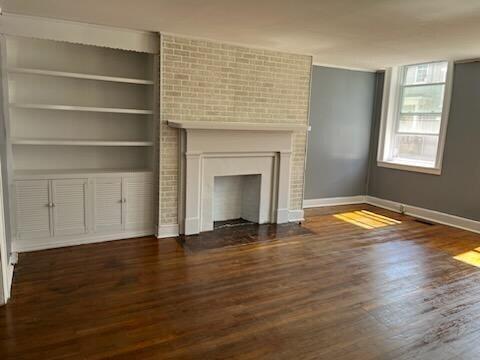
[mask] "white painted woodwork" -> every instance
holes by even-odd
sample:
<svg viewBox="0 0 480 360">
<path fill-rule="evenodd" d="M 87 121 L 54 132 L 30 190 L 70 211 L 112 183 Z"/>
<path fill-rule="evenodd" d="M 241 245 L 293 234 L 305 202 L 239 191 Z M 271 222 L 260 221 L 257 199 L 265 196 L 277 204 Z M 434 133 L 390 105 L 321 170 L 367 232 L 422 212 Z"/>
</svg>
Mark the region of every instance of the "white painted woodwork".
<svg viewBox="0 0 480 360">
<path fill-rule="evenodd" d="M 118 78 L 129 78 L 149 80 L 153 81 L 152 66 L 152 56 L 146 53 L 127 51 L 105 47 L 88 46 L 59 41 L 53 41 L 23 37 L 8 36 L 8 68 L 13 69 L 17 68 L 42 70 L 69 73 L 87 74 L 93 76 L 106 76 Z"/>
<path fill-rule="evenodd" d="M 50 174 L 50 179 L 15 180 L 16 216 L 17 225 L 13 248 L 19 252 L 125 238 L 137 236 L 151 235 L 154 231 L 153 212 L 154 207 L 152 173 L 120 173 L 90 174 L 86 177 L 79 179 L 76 173 L 77 178 L 64 179 L 61 173 L 56 175 Z"/>
<path fill-rule="evenodd" d="M 15 179 L 18 180 L 41 179 L 62 178 L 62 179 L 69 178 L 93 178 L 91 177 L 99 178 L 104 177 L 102 178 L 120 177 L 138 175 L 151 176 L 151 170 L 145 169 L 111 169 L 104 168 L 100 169 L 56 169 L 26 170 L 15 170 Z"/>
<path fill-rule="evenodd" d="M 151 167 L 151 163 L 150 159 L 152 147 L 123 147 L 101 146 L 35 146 L 13 145 L 13 152 L 15 163 L 15 171 L 44 171 L 48 172 L 55 171 L 75 172 L 76 171 L 82 172 L 82 169 L 89 169 L 93 171 L 114 170 L 119 172 L 143 170 Z"/>
<path fill-rule="evenodd" d="M 151 54 L 68 42 L 12 36 L 6 36 L 6 73 L 8 77 L 7 89 L 9 106 L 8 111 L 10 116 L 8 136 L 12 145 L 13 163 L 14 170 L 107 169 L 154 169 L 154 132 L 157 113 L 154 107 L 156 103 L 155 60 Z"/>
<path fill-rule="evenodd" d="M 150 110 L 139 109 L 117 108 L 84 106 L 72 105 L 41 104 L 21 103 L 11 103 L 10 106 L 12 107 L 28 109 L 47 110 L 75 111 L 98 112 L 116 113 L 127 114 L 151 114 L 154 113 Z"/>
<path fill-rule="evenodd" d="M 3 62 L 2 66 L 5 111 L 6 147 L 9 154 L 10 179 L 13 237 L 12 250 L 21 252 L 154 234 L 154 210 L 158 200 L 154 194 L 154 173 L 156 173 L 158 117 L 158 60 L 152 55 L 158 47 L 158 38 L 156 34 L 97 28 L 83 24 L 46 24 L 40 29 L 38 39 L 8 35 L 1 39 Z M 86 33 L 77 37 L 56 38 L 53 30 L 64 26 L 69 29 L 81 29 Z M 20 35 L 18 27 L 10 24 L 6 33 Z M 89 40 L 82 37 L 87 33 L 101 37 Z M 153 37 L 156 45 L 151 47 Z M 110 36 L 126 37 L 114 39 Z"/>
<path fill-rule="evenodd" d="M 185 129 L 224 130 L 267 131 L 287 131 L 287 132 L 307 130 L 307 126 L 300 124 L 265 123 L 230 122 L 204 121 L 168 121 L 168 126 L 175 128 Z"/>
<path fill-rule="evenodd" d="M 11 138 L 50 139 L 62 139 L 66 140 L 87 139 L 97 141 L 115 141 L 119 139 L 126 141 L 143 141 L 152 139 L 151 134 L 151 121 L 150 116 L 146 116 L 142 114 L 122 114 L 99 112 L 67 112 L 52 110 L 48 110 L 38 111 L 34 109 L 12 108 L 11 106 L 10 111 L 15 121 L 11 125 Z M 40 122 L 44 126 L 38 126 Z"/>
<path fill-rule="evenodd" d="M 214 178 L 220 176 L 261 175 L 261 182 L 258 223 L 284 223 L 290 221 L 297 221 L 298 214 L 292 217 L 288 208 L 289 202 L 290 162 L 292 146 L 292 135 L 295 128 L 281 129 L 274 127 L 269 129 L 265 128 L 244 129 L 225 127 L 212 128 L 208 127 L 189 127 L 184 129 L 186 140 L 181 142 L 182 146 L 181 151 L 185 159 L 185 166 L 181 160 L 181 184 L 185 184 L 179 191 L 184 194 L 184 202 L 180 203 L 179 217 L 183 217 L 184 221 L 180 220 L 179 224 L 184 225 L 179 230 L 187 235 L 196 234 L 202 231 L 208 231 L 213 229 L 214 214 L 213 208 Z M 176 127 L 177 124 L 168 123 Z"/>
<path fill-rule="evenodd" d="M 15 145 L 53 145 L 76 146 L 152 146 L 154 142 L 148 141 L 111 141 L 79 140 L 73 140 L 51 139 L 44 139 L 12 138 L 11 142 Z"/>
<path fill-rule="evenodd" d="M 26 68 L 15 67 L 7 69 L 9 72 L 14 73 L 26 74 L 39 75 L 59 77 L 63 77 L 79 79 L 97 80 L 113 82 L 119 82 L 135 84 L 140 84 L 151 85 L 155 83 L 151 80 L 140 79 L 121 77 L 107 76 L 101 75 L 89 74 L 70 72 L 50 70 L 37 69 L 33 68 Z"/>
<path fill-rule="evenodd" d="M 50 185 L 48 180 L 29 180 L 27 181 L 17 181 L 15 185 L 16 211 L 16 225 L 17 239 L 21 240 L 30 239 L 50 237 L 52 235 L 51 218 L 49 203 L 51 205 Z"/>
<path fill-rule="evenodd" d="M 125 218 L 125 231 L 137 231 L 140 229 L 150 228 L 153 223 L 153 218 L 154 212 L 152 198 L 153 200 L 153 186 L 151 176 L 127 176 L 123 178 L 123 202 Z"/>
<path fill-rule="evenodd" d="M 95 178 L 94 183 L 94 230 L 97 232 L 120 232 L 124 230 L 123 202 L 122 189 L 122 176 L 117 177 L 101 178 Z"/>
<path fill-rule="evenodd" d="M 88 184 L 86 179 L 70 179 L 66 180 L 51 180 L 52 200 L 53 232 L 55 237 L 67 235 L 78 235 L 87 233 L 87 196 Z"/>
<path fill-rule="evenodd" d="M 135 51 L 150 53 L 158 53 L 159 49 L 158 35 L 153 32 L 142 31 L 77 22 L 68 21 L 49 18 L 34 17 L 16 14 L 2 14 L 2 20 L 0 23 L 0 33 L 22 36 L 84 44 Z"/>
<path fill-rule="evenodd" d="M 9 73 L 10 102 L 19 107 L 41 108 L 45 109 L 49 106 L 56 110 L 97 111 L 131 113 L 142 113 L 149 114 L 151 105 L 149 94 L 152 88 L 142 85 L 71 78 L 51 77 L 20 73 Z"/>
</svg>

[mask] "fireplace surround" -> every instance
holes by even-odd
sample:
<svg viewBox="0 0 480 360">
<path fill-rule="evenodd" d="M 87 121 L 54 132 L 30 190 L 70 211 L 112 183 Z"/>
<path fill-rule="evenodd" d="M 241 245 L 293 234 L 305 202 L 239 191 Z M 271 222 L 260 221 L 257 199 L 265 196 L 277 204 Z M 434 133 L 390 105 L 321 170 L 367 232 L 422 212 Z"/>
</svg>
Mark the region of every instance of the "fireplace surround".
<svg viewBox="0 0 480 360">
<path fill-rule="evenodd" d="M 179 196 L 179 227 L 180 233 L 191 235 L 213 230 L 214 216 L 214 205 L 213 198 L 215 177 L 260 174 L 259 223 L 286 223 L 292 219 L 289 213 L 289 188 L 291 173 L 292 136 L 294 131 L 306 131 L 306 126 L 301 125 L 269 124 L 196 121 L 169 121 L 168 126 L 182 130 L 180 136 L 180 173 Z"/>
</svg>

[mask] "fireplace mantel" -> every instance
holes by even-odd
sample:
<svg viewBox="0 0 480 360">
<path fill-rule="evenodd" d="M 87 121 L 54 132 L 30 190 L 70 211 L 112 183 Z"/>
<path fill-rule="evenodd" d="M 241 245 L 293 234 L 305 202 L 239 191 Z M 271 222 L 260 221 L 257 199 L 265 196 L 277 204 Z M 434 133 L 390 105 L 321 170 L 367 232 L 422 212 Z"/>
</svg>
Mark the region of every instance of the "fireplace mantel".
<svg viewBox="0 0 480 360">
<path fill-rule="evenodd" d="M 299 131 L 307 131 L 307 125 L 272 123 L 258 123 L 236 122 L 225 122 L 203 121 L 167 121 L 169 127 L 184 129 L 213 130 L 228 130 L 261 131 L 284 131 L 288 132 Z"/>
<path fill-rule="evenodd" d="M 168 121 L 168 126 L 182 130 L 179 137 L 180 152 L 179 165 L 180 172 L 179 189 L 179 210 L 178 214 L 180 233 L 190 235 L 213 229 L 213 198 L 214 178 L 220 176 L 261 175 L 261 185 L 259 201 L 259 223 L 284 223 L 300 219 L 292 219 L 289 208 L 289 196 L 291 169 L 290 165 L 294 131 L 307 131 L 306 125 L 295 125 L 272 123 L 263 124 L 239 122 L 187 121 Z"/>
</svg>

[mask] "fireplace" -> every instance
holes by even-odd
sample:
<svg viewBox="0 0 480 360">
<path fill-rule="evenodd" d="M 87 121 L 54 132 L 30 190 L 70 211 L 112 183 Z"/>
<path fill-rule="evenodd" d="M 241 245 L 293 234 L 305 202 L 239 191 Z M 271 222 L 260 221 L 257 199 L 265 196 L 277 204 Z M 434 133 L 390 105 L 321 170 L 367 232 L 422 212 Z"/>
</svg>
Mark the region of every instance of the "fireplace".
<svg viewBox="0 0 480 360">
<path fill-rule="evenodd" d="M 216 176 L 214 178 L 213 207 L 213 218 L 214 224 L 218 222 L 225 222 L 229 220 L 243 220 L 247 222 L 260 223 L 261 174 L 254 174 L 252 175 Z"/>
<path fill-rule="evenodd" d="M 293 131 L 306 129 L 300 125 L 234 123 L 183 121 L 168 122 L 169 126 L 182 129 L 180 139 L 180 167 L 181 171 L 179 189 L 179 223 L 180 233 L 190 235 L 214 229 L 214 220 L 226 214 L 238 214 L 239 203 L 231 205 L 235 207 L 226 210 L 227 202 L 235 202 L 235 196 L 222 199 L 215 195 L 216 187 L 228 187 L 241 189 L 242 195 L 255 202 L 255 212 L 253 205 L 244 211 L 259 223 L 284 223 L 291 220 L 288 207 L 289 203 L 290 164 Z"/>
</svg>

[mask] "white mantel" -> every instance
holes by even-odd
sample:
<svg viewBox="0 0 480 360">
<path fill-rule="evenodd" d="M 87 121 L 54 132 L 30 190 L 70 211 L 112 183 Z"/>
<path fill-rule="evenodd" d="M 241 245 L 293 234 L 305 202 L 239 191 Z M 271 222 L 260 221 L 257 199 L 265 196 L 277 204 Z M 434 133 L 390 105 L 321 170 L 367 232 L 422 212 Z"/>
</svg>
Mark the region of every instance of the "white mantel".
<svg viewBox="0 0 480 360">
<path fill-rule="evenodd" d="M 289 208 L 290 161 L 292 149 L 292 136 L 294 131 L 306 131 L 306 126 L 300 125 L 243 123 L 196 121 L 169 121 L 168 126 L 182 130 L 180 138 L 180 155 L 179 212 L 179 222 L 180 232 L 189 235 L 213 229 L 213 197 L 214 177 L 219 176 L 250 175 L 261 175 L 261 191 L 259 209 L 261 223 L 287 223 L 290 218 Z"/>
<path fill-rule="evenodd" d="M 167 121 L 169 127 L 184 129 L 223 130 L 232 130 L 255 131 L 285 131 L 289 132 L 307 130 L 307 125 L 272 123 L 257 123 L 235 122 L 224 122 L 202 121 Z"/>
</svg>

